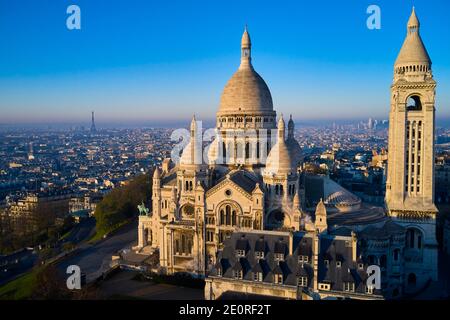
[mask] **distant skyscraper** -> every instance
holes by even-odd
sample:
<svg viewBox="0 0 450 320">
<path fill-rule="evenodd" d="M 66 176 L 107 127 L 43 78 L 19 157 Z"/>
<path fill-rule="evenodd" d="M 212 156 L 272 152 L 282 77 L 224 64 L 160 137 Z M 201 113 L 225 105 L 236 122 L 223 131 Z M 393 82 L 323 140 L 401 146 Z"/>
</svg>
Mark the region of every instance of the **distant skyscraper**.
<svg viewBox="0 0 450 320">
<path fill-rule="evenodd" d="M 374 127 L 374 122 L 372 118 L 369 118 L 368 121 L 368 129 L 373 129 Z"/>
<path fill-rule="evenodd" d="M 92 111 L 92 119 L 91 130 L 90 128 L 91 132 L 96 132 L 95 120 L 94 115 L 94 111 Z"/>
<path fill-rule="evenodd" d="M 28 160 L 33 160 L 35 159 L 33 149 L 33 144 L 31 141 L 29 145 Z"/>
<path fill-rule="evenodd" d="M 433 78 L 431 67 L 432 63 L 420 36 L 419 30 L 420 26 L 418 18 L 413 10 L 407 25 L 407 35 L 402 48 L 395 63 L 394 74 L 394 82 L 391 88 L 391 104 L 389 126 L 388 173 L 386 187 L 386 201 L 390 217 L 407 228 L 406 239 L 406 248 L 404 254 L 406 258 L 405 270 L 408 275 L 408 284 L 414 284 L 423 285 L 428 279 L 437 280 L 437 263 L 436 218 L 438 211 L 434 203 L 434 144 L 435 122 L 435 96 L 436 82 Z"/>
</svg>

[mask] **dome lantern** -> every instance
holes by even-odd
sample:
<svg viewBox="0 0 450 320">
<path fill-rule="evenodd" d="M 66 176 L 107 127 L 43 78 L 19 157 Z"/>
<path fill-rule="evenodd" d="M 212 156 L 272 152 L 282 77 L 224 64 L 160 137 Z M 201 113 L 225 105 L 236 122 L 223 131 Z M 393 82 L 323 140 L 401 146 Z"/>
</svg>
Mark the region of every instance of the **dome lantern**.
<svg viewBox="0 0 450 320">
<path fill-rule="evenodd" d="M 251 62 L 251 42 L 249 34 L 246 25 L 245 28 L 241 41 L 241 64 L 239 68 L 250 68 L 252 67 Z"/>
</svg>

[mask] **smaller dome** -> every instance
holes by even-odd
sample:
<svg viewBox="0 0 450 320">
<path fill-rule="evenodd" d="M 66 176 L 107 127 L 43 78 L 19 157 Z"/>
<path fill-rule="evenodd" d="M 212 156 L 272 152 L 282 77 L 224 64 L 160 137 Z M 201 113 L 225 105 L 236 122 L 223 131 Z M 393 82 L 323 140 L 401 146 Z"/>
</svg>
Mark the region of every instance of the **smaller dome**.
<svg viewBox="0 0 450 320">
<path fill-rule="evenodd" d="M 293 164 L 297 167 L 302 157 L 302 150 L 299 144 L 295 138 L 294 135 L 294 130 L 295 126 L 291 114 L 288 124 L 288 138 L 286 139 L 286 143 L 293 160 Z"/>
<path fill-rule="evenodd" d="M 264 172 L 269 175 L 273 174 L 278 175 L 289 174 L 293 172 L 292 165 L 292 160 L 287 146 L 284 140 L 278 138 L 278 142 L 274 145 L 269 154 L 267 158 L 265 171 Z"/>
<path fill-rule="evenodd" d="M 269 153 L 266 163 L 265 174 L 272 175 L 270 174 L 281 175 L 293 173 L 293 165 L 293 161 L 287 145 L 285 141 L 285 123 L 282 115 L 281 114 L 278 124 L 278 132 L 277 143 L 273 147 Z"/>
<path fill-rule="evenodd" d="M 286 144 L 289 150 L 289 152 L 291 155 L 293 162 L 296 168 L 297 167 L 302 157 L 302 150 L 299 144 L 295 138 L 292 138 L 288 137 L 287 141 L 286 139 Z"/>
<path fill-rule="evenodd" d="M 193 163 L 192 154 L 192 145 L 190 141 L 183 150 L 180 160 L 180 164 L 191 164 Z"/>
<path fill-rule="evenodd" d="M 192 141 L 192 139 L 186 146 L 183 150 L 180 160 L 180 164 L 183 165 L 201 165 L 202 163 L 202 149 L 197 150 L 197 148 L 193 148 Z M 198 146 L 201 147 L 201 145 Z"/>
<path fill-rule="evenodd" d="M 215 164 L 219 163 L 219 145 L 218 140 L 216 137 L 211 143 L 208 150 L 208 164 L 212 165 Z"/>
</svg>

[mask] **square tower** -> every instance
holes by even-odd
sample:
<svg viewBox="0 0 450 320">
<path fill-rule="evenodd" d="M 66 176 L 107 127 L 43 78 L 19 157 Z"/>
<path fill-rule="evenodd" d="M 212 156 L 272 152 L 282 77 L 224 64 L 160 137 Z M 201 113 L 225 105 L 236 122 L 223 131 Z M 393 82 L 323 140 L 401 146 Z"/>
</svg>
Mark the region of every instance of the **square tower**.
<svg viewBox="0 0 450 320">
<path fill-rule="evenodd" d="M 386 187 L 386 203 L 389 215 L 397 222 L 407 228 L 405 252 L 406 269 L 405 290 L 411 292 L 418 289 L 429 280 L 437 281 L 437 261 L 436 218 L 438 211 L 434 203 L 434 171 L 435 93 L 436 83 L 432 76 L 431 61 L 419 33 L 420 24 L 414 9 L 407 25 L 407 35 L 394 66 L 394 81 L 391 87 L 391 103 L 389 121 L 388 173 Z"/>
</svg>

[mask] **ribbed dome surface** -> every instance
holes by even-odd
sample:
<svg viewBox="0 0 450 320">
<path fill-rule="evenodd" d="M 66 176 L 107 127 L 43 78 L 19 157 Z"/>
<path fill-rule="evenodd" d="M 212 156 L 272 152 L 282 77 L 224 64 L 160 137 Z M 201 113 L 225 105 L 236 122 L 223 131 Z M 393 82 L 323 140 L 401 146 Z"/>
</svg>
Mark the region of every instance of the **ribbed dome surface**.
<svg viewBox="0 0 450 320">
<path fill-rule="evenodd" d="M 207 155 L 208 157 L 208 164 L 214 164 L 218 163 L 219 157 L 219 145 L 217 137 L 211 143 L 209 147 Z"/>
<path fill-rule="evenodd" d="M 268 155 L 266 163 L 265 174 L 270 174 L 281 175 L 288 174 L 292 173 L 292 160 L 287 146 L 284 140 L 279 139 L 277 143 L 273 147 Z"/>
<path fill-rule="evenodd" d="M 180 160 L 180 164 L 194 164 L 194 160 L 192 157 L 193 151 L 192 153 L 193 146 L 191 142 L 189 142 L 183 150 Z M 194 153 L 194 157 L 195 159 L 195 155 Z"/>
<path fill-rule="evenodd" d="M 421 38 L 418 33 L 414 33 L 408 35 L 405 40 L 395 63 L 397 65 L 401 64 L 422 63 L 430 64 L 431 60 Z"/>
<path fill-rule="evenodd" d="M 431 60 L 426 49 L 422 40 L 419 32 L 420 24 L 414 9 L 413 10 L 407 25 L 408 32 L 405 40 L 395 63 L 396 65 L 415 64 L 424 64 L 431 65 Z"/>
<path fill-rule="evenodd" d="M 260 75 L 250 66 L 248 67 L 240 68 L 227 83 L 222 93 L 219 111 L 221 113 L 252 112 L 262 112 L 273 111 L 273 104 L 270 91 L 267 85 Z"/>
<path fill-rule="evenodd" d="M 291 155 L 292 159 L 294 165 L 297 166 L 301 159 L 302 155 L 302 150 L 299 144 L 295 138 L 292 138 L 288 137 L 287 141 L 286 139 L 286 144 Z"/>
</svg>

